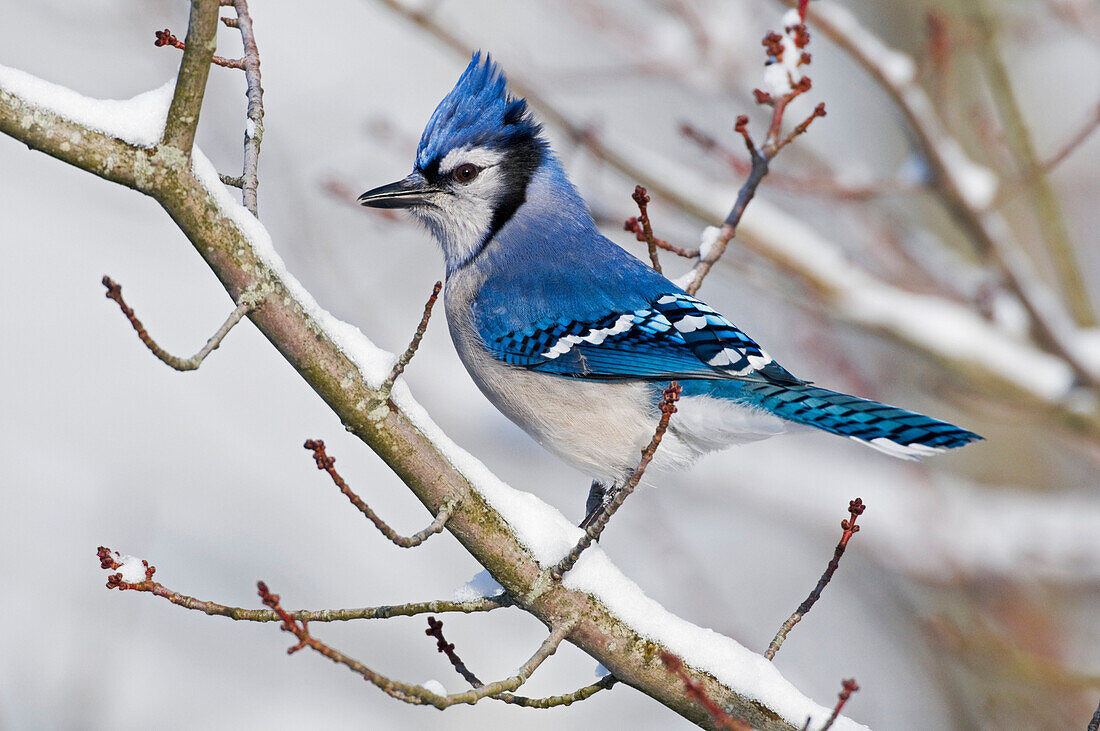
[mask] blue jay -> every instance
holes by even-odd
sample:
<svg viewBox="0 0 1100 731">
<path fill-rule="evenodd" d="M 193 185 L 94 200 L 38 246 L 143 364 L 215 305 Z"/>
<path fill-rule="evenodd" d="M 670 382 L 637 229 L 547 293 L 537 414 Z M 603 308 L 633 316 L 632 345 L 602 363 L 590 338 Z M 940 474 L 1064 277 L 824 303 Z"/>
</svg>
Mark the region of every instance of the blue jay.
<svg viewBox="0 0 1100 731">
<path fill-rule="evenodd" d="M 420 140 L 413 172 L 398 182 L 373 189 L 358 198 L 365 207 L 409 209 L 440 242 L 446 263 L 445 307 L 452 339 L 462 361 L 482 393 L 502 412 L 547 449 L 594 478 L 587 506 L 589 519 L 632 474 L 657 425 L 660 394 L 672 379 L 682 384 L 683 395 L 653 464 L 659 468 L 682 468 L 706 452 L 783 433 L 798 425 L 807 425 L 863 443 L 895 457 L 912 459 L 964 445 L 981 437 L 956 426 L 898 408 L 817 387 L 792 375 L 736 325 L 600 234 L 589 211 L 522 100 L 509 96 L 501 68 L 478 53 L 430 118 Z"/>
</svg>

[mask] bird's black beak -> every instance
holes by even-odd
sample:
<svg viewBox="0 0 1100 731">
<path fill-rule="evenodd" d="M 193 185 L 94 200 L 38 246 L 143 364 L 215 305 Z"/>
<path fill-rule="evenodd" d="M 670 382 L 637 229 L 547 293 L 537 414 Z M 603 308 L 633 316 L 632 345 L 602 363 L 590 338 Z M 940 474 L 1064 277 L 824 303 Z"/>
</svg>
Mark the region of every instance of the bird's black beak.
<svg viewBox="0 0 1100 731">
<path fill-rule="evenodd" d="M 415 171 L 402 180 L 375 188 L 364 193 L 358 198 L 358 202 L 364 206 L 387 209 L 407 208 L 422 205 L 430 204 L 429 196 L 438 190 L 437 187 L 428 182 L 420 172 Z"/>
</svg>

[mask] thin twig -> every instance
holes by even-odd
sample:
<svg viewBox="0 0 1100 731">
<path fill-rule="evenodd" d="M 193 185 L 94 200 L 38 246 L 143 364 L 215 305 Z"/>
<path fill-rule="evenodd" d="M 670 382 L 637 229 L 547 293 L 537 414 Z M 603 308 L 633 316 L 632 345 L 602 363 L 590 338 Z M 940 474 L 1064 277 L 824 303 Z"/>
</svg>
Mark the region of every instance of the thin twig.
<svg viewBox="0 0 1100 731">
<path fill-rule="evenodd" d="M 402 536 L 395 531 L 372 510 L 347 484 L 334 468 L 335 459 L 327 455 L 323 440 L 307 440 L 304 444 L 305 449 L 312 451 L 318 469 L 326 471 L 343 494 L 392 542 L 402 548 L 411 548 L 419 545 L 433 535 L 439 533 L 443 530 L 455 507 L 453 502 L 445 501 L 440 507 L 433 521 L 424 529 L 410 536 Z"/>
<path fill-rule="evenodd" d="M 728 729 L 732 731 L 752 731 L 752 727 L 745 721 L 731 716 L 712 699 L 701 684 L 685 672 L 683 661 L 677 656 L 662 650 L 661 659 L 665 667 L 677 675 L 684 684 L 687 695 L 702 704 L 706 709 L 717 727 Z"/>
<path fill-rule="evenodd" d="M 239 176 L 231 176 L 219 173 L 219 180 L 225 185 L 239 188 L 243 188 L 244 184 L 243 178 Z"/>
<path fill-rule="evenodd" d="M 861 528 L 856 522 L 859 516 L 863 514 L 866 506 L 859 497 L 849 502 L 849 519 L 842 520 L 841 526 L 843 530 L 842 536 L 834 551 L 834 555 L 816 586 L 796 610 L 781 626 L 764 654 L 765 658 L 772 660 L 780 648 L 789 632 L 810 610 L 820 597 L 823 590 L 828 584 L 839 565 L 840 560 L 850 539 Z"/>
<path fill-rule="evenodd" d="M 829 718 L 820 731 L 827 731 L 831 728 L 844 706 L 850 698 L 853 693 L 858 691 L 859 687 L 854 679 L 847 679 L 842 682 L 842 690 L 838 695 L 838 700 Z"/>
<path fill-rule="evenodd" d="M 421 602 L 353 608 L 291 611 L 289 615 L 296 620 L 314 622 L 332 622 L 368 619 L 384 619 L 453 612 L 462 613 L 479 613 L 514 606 L 506 593 L 467 601 L 437 600 Z M 236 621 L 269 622 L 280 620 L 280 616 L 270 609 L 249 609 L 225 605 L 192 597 L 173 590 L 152 579 L 156 567 L 150 567 L 145 581 L 131 583 L 109 577 L 108 588 L 150 593 L 180 607 L 212 616 L 222 616 Z M 99 547 L 98 554 L 103 569 L 117 569 L 118 565 L 114 558 L 118 554 L 105 547 Z"/>
<path fill-rule="evenodd" d="M 382 400 L 388 399 L 395 381 L 403 372 L 415 354 L 425 333 L 432 311 L 442 287 L 442 281 L 436 281 L 431 294 L 425 305 L 421 320 L 409 345 L 396 362 L 388 376 L 378 389 Z"/>
<path fill-rule="evenodd" d="M 223 324 L 208 340 L 201 350 L 189 358 L 183 358 L 169 354 L 153 340 L 133 311 L 124 301 L 121 292 L 121 286 L 105 275 L 102 281 L 107 290 L 106 297 L 116 302 L 137 333 L 138 337 L 157 358 L 177 371 L 189 371 L 197 369 L 209 354 L 218 348 L 230 330 L 258 305 L 250 300 L 243 301 L 235 308 Z"/>
<path fill-rule="evenodd" d="M 645 188 L 640 185 L 636 185 L 632 198 L 638 206 L 640 214 L 637 219 L 628 219 L 625 225 L 626 230 L 631 230 L 630 225 L 632 220 L 641 228 L 641 240 L 646 242 L 653 269 L 662 274 L 657 251 L 658 246 L 654 235 L 648 213 L 648 205 L 650 199 Z"/>
<path fill-rule="evenodd" d="M 669 251 L 681 257 L 692 259 L 699 257 L 700 253 L 698 249 L 689 249 L 677 246 L 663 239 L 653 236 L 651 231 L 648 239 L 639 217 L 630 217 L 625 220 L 623 230 L 633 233 L 637 241 L 651 245 Z M 646 190 L 641 185 L 636 187 Z"/>
<path fill-rule="evenodd" d="M 170 46 L 182 50 L 186 50 L 186 43 L 178 39 L 169 29 L 165 29 L 155 31 L 155 38 L 154 45 L 158 47 Z M 244 63 L 243 59 L 230 59 L 216 55 L 212 55 L 210 62 L 221 67 L 242 70 L 244 69 Z"/>
<path fill-rule="evenodd" d="M 447 642 L 442 632 L 443 622 L 430 615 L 427 619 L 428 629 L 424 631 L 426 635 L 433 637 L 437 640 L 437 651 L 446 655 L 455 670 L 471 685 L 476 688 L 483 685 L 482 681 L 470 670 L 466 666 L 456 652 L 454 644 Z"/>
<path fill-rule="evenodd" d="M 244 204 L 253 215 L 258 215 L 258 162 L 264 129 L 263 124 L 264 114 L 259 52 L 256 42 L 251 18 L 246 0 L 233 0 L 232 4 L 236 12 L 237 20 L 236 26 L 241 35 L 244 52 L 242 61 L 246 80 L 247 109 L 246 116 L 246 128 L 244 140 L 244 161 L 242 177 L 242 192 Z"/>
<path fill-rule="evenodd" d="M 673 413 L 677 410 L 675 405 L 683 390 L 674 380 L 664 391 L 659 406 L 661 416 L 651 441 L 642 452 L 640 463 L 628 481 L 601 510 L 587 526 L 582 537 L 574 547 L 551 571 L 551 576 L 557 581 L 575 565 L 580 556 L 602 533 L 611 517 L 621 506 L 637 486 L 661 442 Z"/>
<path fill-rule="evenodd" d="M 1081 146 L 1100 126 L 1100 104 L 1096 104 L 1092 113 L 1078 131 L 1053 155 L 1048 159 L 1042 162 L 1041 169 L 1045 172 L 1050 172 Z"/>
<path fill-rule="evenodd" d="M 763 145 L 759 149 L 748 129 L 749 117 L 740 114 L 733 130 L 742 136 L 750 158 L 751 165 L 748 177 L 739 191 L 735 202 L 707 251 L 684 277 L 684 289 L 690 294 L 695 294 L 717 261 L 722 257 L 759 185 L 769 171 L 769 164 L 781 150 L 806 131 L 815 118 L 826 116 L 825 103 L 819 103 L 810 115 L 785 136 L 781 136 L 785 112 L 791 102 L 812 88 L 809 76 L 803 76 L 796 82 L 792 83 L 788 92 L 775 99 L 770 93 L 755 89 L 754 94 L 759 104 L 772 107 L 771 118 Z M 804 52 L 810 38 L 805 23 L 806 3 L 800 3 L 798 7 L 802 24 L 785 30 L 793 39 L 794 49 L 802 54 L 799 65 L 809 65 L 810 55 Z M 771 31 L 763 40 L 771 61 L 779 62 L 784 52 L 783 37 Z"/>
<path fill-rule="evenodd" d="M 530 698 L 507 692 L 494 695 L 489 697 L 503 702 L 530 708 L 543 709 L 570 705 L 575 702 L 584 700 L 602 690 L 610 689 L 617 681 L 613 676 L 607 675 L 596 683 L 581 688 L 571 693 L 541 698 Z M 457 654 L 453 643 L 448 643 L 442 631 L 443 622 L 432 617 L 428 617 L 428 629 L 424 632 L 437 640 L 437 651 L 446 655 L 453 667 L 473 688 L 480 688 L 485 684 L 469 669 Z"/>
<path fill-rule="evenodd" d="M 457 704 L 474 704 L 482 698 L 514 690 L 522 685 L 542 662 L 555 653 L 561 642 L 572 628 L 572 623 L 564 623 L 554 628 L 538 649 L 513 676 L 465 692 L 441 696 L 421 686 L 399 682 L 375 672 L 358 661 L 336 650 L 310 635 L 307 623 L 295 621 L 293 617 L 281 607 L 279 596 L 271 593 L 263 581 L 258 583 L 258 592 L 264 604 L 277 613 L 282 621 L 281 629 L 295 635 L 299 640 L 296 645 L 288 649 L 288 654 L 292 654 L 303 648 L 308 647 L 336 663 L 344 665 L 392 697 L 414 705 L 431 705 L 441 710 Z"/>
</svg>

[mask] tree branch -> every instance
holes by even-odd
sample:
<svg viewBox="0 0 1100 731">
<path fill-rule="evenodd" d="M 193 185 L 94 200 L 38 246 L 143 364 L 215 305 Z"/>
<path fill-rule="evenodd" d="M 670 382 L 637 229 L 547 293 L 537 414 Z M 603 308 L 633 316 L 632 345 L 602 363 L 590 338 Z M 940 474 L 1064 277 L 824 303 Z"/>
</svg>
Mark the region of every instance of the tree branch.
<svg viewBox="0 0 1100 731">
<path fill-rule="evenodd" d="M 236 12 L 237 18 L 234 25 L 240 32 L 244 49 L 243 64 L 246 79 L 248 103 L 246 117 L 246 130 L 244 142 L 244 164 L 241 178 L 244 204 L 253 215 L 258 215 L 258 162 L 264 127 L 263 91 L 261 81 L 259 53 L 246 0 L 233 0 L 232 4 Z"/>
<path fill-rule="evenodd" d="M 185 159 L 190 157 L 213 55 L 216 47 L 219 0 L 192 0 L 187 35 L 174 93 L 161 143 L 179 151 Z"/>
<path fill-rule="evenodd" d="M 844 706 L 848 701 L 853 693 L 858 691 L 859 687 L 854 679 L 847 679 L 842 682 L 842 690 L 838 695 L 838 700 L 832 713 L 826 723 L 820 731 L 827 731 L 832 727 Z"/>
<path fill-rule="evenodd" d="M 841 526 L 843 531 L 842 536 L 835 549 L 834 554 L 827 567 L 816 586 L 796 610 L 781 626 L 764 654 L 767 659 L 772 660 L 791 630 L 813 607 L 832 578 L 839 565 L 840 560 L 850 539 L 860 528 L 856 521 L 865 510 L 865 505 L 859 497 L 849 503 L 849 519 L 842 520 Z"/>
<path fill-rule="evenodd" d="M 105 275 L 102 281 L 107 290 L 106 297 L 115 301 L 136 332 L 139 338 L 158 359 L 177 371 L 187 371 L 196 370 L 210 353 L 217 349 L 230 330 L 251 311 L 257 307 L 257 303 L 248 298 L 237 306 L 223 324 L 197 353 L 189 358 L 175 356 L 162 349 L 151 337 L 133 311 L 125 302 L 121 293 L 121 286 Z"/>
<path fill-rule="evenodd" d="M 570 705 L 575 702 L 585 700 L 600 691 L 610 689 L 618 681 L 609 674 L 596 683 L 585 686 L 571 693 L 535 699 L 504 692 L 491 696 L 495 700 L 524 707 L 543 709 Z M 483 687 L 483 683 L 465 664 L 457 654 L 453 643 L 448 643 L 442 632 L 443 622 L 432 617 L 428 617 L 429 628 L 424 633 L 437 639 L 437 651 L 444 654 L 457 672 L 474 688 Z"/>
<path fill-rule="evenodd" d="M 414 356 L 425 333 L 431 316 L 434 305 L 442 288 L 442 281 L 436 281 L 431 294 L 424 307 L 422 318 L 407 348 L 397 360 L 389 374 L 379 389 L 384 399 L 388 399 L 395 381 L 403 372 Z"/>
<path fill-rule="evenodd" d="M 433 535 L 442 532 L 455 507 L 453 501 L 444 501 L 431 524 L 424 529 L 408 537 L 399 535 L 368 506 L 347 484 L 334 468 L 335 458 L 328 456 L 325 450 L 324 442 L 320 440 L 307 440 L 304 445 L 307 450 L 311 450 L 318 469 L 327 472 L 338 488 L 361 513 L 370 520 L 383 535 L 396 545 L 403 548 L 416 547 Z"/>
<path fill-rule="evenodd" d="M 480 686 L 466 692 L 441 696 L 422 686 L 399 682 L 377 673 L 358 661 L 311 636 L 306 623 L 297 621 L 280 606 L 280 596 L 271 593 L 265 583 L 261 581 L 258 585 L 259 594 L 264 604 L 270 607 L 282 621 L 281 629 L 295 635 L 299 640 L 298 644 L 288 649 L 288 654 L 292 654 L 303 648 L 308 647 L 338 664 L 344 665 L 392 697 L 414 705 L 429 704 L 441 710 L 457 704 L 474 704 L 483 698 L 493 696 L 519 688 L 546 659 L 553 655 L 571 628 L 571 623 L 554 627 L 535 653 L 509 678 Z"/>
<path fill-rule="evenodd" d="M 292 619 L 305 622 L 333 622 L 366 619 L 384 619 L 453 612 L 464 613 L 478 613 L 513 606 L 512 601 L 504 594 L 464 601 L 437 600 L 404 604 L 342 609 L 300 610 L 287 612 Z M 155 568 L 150 566 L 144 581 L 134 582 L 123 581 L 121 575 L 108 576 L 108 588 L 149 593 L 189 610 L 202 612 L 211 616 L 221 616 L 237 621 L 266 622 L 280 621 L 281 616 L 271 609 L 249 609 L 229 606 L 192 597 L 173 590 L 154 580 Z M 115 558 L 118 554 L 105 547 L 100 546 L 97 553 L 103 568 L 109 570 L 118 569 L 119 565 Z"/>
</svg>

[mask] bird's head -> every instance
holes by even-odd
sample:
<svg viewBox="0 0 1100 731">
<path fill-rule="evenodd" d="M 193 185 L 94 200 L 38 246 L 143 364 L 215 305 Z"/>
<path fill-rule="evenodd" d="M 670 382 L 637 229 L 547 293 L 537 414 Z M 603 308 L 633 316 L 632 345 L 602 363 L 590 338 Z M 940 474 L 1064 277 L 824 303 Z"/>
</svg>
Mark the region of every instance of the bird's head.
<svg viewBox="0 0 1100 731">
<path fill-rule="evenodd" d="M 440 102 L 422 134 L 413 172 L 400 181 L 370 190 L 358 198 L 362 205 L 380 208 L 407 208 L 431 230 L 442 246 L 450 271 L 468 261 L 505 224 L 525 201 L 527 186 L 533 174 L 550 154 L 539 125 L 531 118 L 525 100 L 508 95 L 504 73 L 487 55 L 483 61 L 478 51 L 450 93 Z"/>
</svg>

